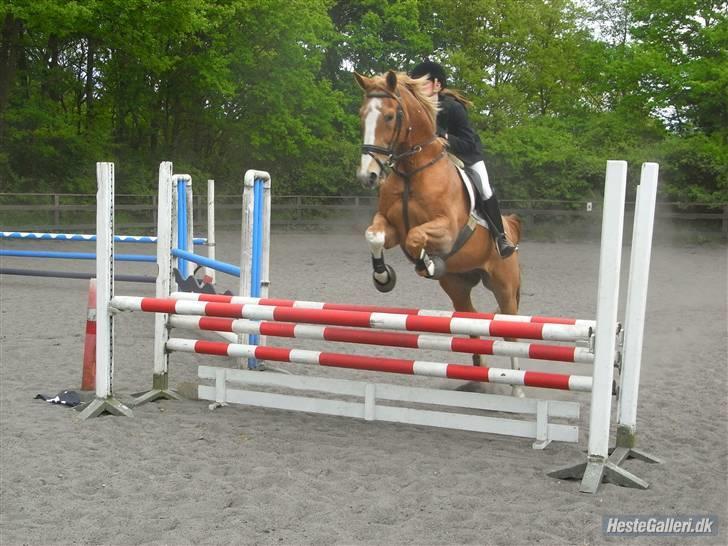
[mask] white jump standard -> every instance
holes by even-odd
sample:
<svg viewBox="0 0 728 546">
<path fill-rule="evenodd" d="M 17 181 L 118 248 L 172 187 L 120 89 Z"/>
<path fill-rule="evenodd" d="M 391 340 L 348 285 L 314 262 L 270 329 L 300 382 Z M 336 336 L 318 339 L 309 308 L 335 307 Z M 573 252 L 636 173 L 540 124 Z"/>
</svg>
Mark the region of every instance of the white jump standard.
<svg viewBox="0 0 728 546">
<path fill-rule="evenodd" d="M 97 225 L 96 250 L 97 260 L 97 288 L 96 351 L 95 398 L 81 411 L 80 418 L 85 419 L 105 413 L 116 415 L 132 416 L 131 410 L 113 396 L 113 382 L 114 318 L 110 304 L 114 291 L 114 163 L 97 163 L 97 209 L 96 213 Z"/>
<path fill-rule="evenodd" d="M 640 185 L 637 189 L 626 314 L 624 351 L 620 363 L 621 379 L 618 410 L 617 445 L 610 457 L 608 449 L 611 409 L 611 398 L 594 390 L 592 394 L 589 445 L 587 461 L 549 474 L 556 478 L 582 478 L 581 492 L 595 493 L 602 479 L 620 485 L 646 489 L 648 483 L 619 466 L 626 459 L 633 458 L 652 463 L 660 463 L 659 459 L 635 448 L 636 438 L 636 413 L 649 269 L 659 166 L 654 163 L 645 163 L 642 167 Z M 598 312 L 603 312 L 605 317 L 597 316 L 597 329 L 603 318 L 617 317 L 618 291 L 608 297 L 602 284 L 614 284 L 617 290 L 621 256 L 622 230 L 624 207 L 620 208 L 619 222 L 606 212 L 607 189 L 605 193 L 605 204 L 602 227 L 602 240 L 605 233 L 618 233 L 613 249 L 603 244 L 600 259 Z M 612 381 L 614 360 L 605 360 L 598 368 L 602 381 Z M 624 201 L 624 187 L 615 185 L 613 189 L 622 191 L 620 196 L 608 195 L 612 199 Z M 604 268 L 605 260 L 614 260 L 612 269 Z M 616 281 L 606 278 L 616 274 Z M 598 364 L 595 360 L 595 381 Z M 597 330 L 597 344 L 601 332 Z"/>
</svg>

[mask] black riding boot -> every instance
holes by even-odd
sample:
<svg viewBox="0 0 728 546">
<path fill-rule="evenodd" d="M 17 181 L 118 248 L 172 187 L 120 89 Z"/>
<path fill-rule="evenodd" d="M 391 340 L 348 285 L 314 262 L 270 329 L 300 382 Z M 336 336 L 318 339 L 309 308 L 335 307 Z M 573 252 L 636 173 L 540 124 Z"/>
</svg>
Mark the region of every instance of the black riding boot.
<svg viewBox="0 0 728 546">
<path fill-rule="evenodd" d="M 518 247 L 514 245 L 507 239 L 503 225 L 498 202 L 494 194 L 488 200 L 480 200 L 478 204 L 478 211 L 484 218 L 488 224 L 491 235 L 496 244 L 499 253 L 502 258 L 506 258 L 512 255 Z"/>
</svg>

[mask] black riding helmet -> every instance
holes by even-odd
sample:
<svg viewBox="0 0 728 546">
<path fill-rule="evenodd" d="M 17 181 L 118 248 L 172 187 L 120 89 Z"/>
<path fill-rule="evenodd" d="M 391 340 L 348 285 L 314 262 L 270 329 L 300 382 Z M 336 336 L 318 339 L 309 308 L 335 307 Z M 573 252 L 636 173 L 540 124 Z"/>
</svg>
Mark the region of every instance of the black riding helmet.
<svg viewBox="0 0 728 546">
<path fill-rule="evenodd" d="M 436 79 L 440 82 L 441 86 L 445 89 L 446 85 L 447 76 L 444 69 L 441 64 L 428 60 L 427 60 L 414 67 L 410 74 L 411 78 L 419 78 L 425 76 L 432 81 Z"/>
</svg>

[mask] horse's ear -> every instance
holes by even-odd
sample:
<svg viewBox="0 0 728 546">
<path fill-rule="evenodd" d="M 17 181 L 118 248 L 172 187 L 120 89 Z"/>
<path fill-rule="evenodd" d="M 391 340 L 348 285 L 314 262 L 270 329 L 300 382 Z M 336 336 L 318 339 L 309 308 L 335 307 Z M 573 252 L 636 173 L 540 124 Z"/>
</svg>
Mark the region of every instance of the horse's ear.
<svg viewBox="0 0 728 546">
<path fill-rule="evenodd" d="M 386 81 L 388 88 L 391 92 L 395 92 L 397 85 L 397 75 L 395 71 L 390 69 L 387 73 L 386 77 Z"/>
<path fill-rule="evenodd" d="M 371 78 L 368 78 L 362 75 L 355 71 L 354 72 L 354 76 L 358 84 L 362 89 L 366 91 L 371 85 Z"/>
</svg>

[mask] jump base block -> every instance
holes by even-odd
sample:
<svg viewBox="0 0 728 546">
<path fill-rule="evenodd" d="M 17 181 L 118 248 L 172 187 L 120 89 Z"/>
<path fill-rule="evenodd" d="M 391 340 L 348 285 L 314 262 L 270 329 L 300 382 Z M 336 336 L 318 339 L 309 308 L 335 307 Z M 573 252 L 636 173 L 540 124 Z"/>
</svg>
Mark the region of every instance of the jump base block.
<svg viewBox="0 0 728 546">
<path fill-rule="evenodd" d="M 356 418 L 371 421 L 382 421 L 507 435 L 534 439 L 534 449 L 541 449 L 552 441 L 578 443 L 578 426 L 550 422 L 550 418 L 578 419 L 580 406 L 577 402 L 525 399 L 486 394 L 413 387 L 309 376 L 283 375 L 207 366 L 198 366 L 199 379 L 215 381 L 213 385 L 199 385 L 198 399 L 211 401 L 220 406 L 228 403 Z M 482 415 L 472 410 L 479 410 L 535 416 L 534 420 L 512 419 Z M 407 407 L 402 404 L 437 406 L 461 411 L 444 411 Z M 287 391 L 305 391 L 305 396 L 261 390 L 261 387 Z M 464 414 L 462 408 L 472 411 Z M 399 405 L 382 404 L 382 402 L 394 403 Z"/>
</svg>

